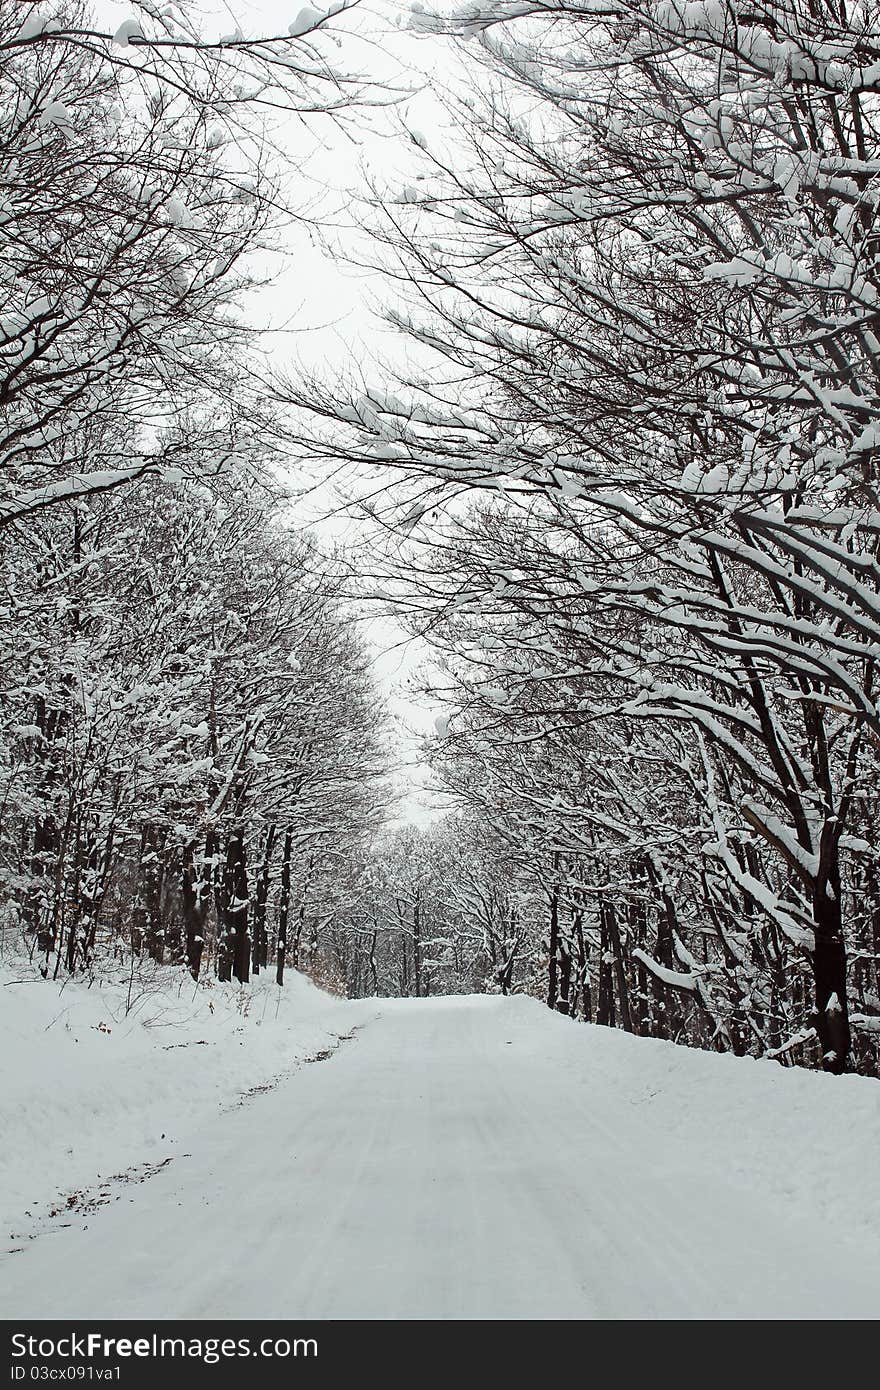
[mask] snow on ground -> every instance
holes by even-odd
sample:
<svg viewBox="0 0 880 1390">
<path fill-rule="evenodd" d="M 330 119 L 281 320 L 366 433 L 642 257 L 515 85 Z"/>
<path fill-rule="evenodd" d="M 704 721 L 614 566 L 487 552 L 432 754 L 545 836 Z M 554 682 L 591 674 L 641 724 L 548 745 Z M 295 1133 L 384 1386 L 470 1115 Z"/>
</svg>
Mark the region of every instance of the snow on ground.
<svg viewBox="0 0 880 1390">
<path fill-rule="evenodd" d="M 317 989 L 306 977 L 289 971 L 281 991 L 266 972 L 245 989 L 207 979 L 196 985 L 185 969 L 144 965 L 137 981 L 120 969 L 93 983 L 44 981 L 26 966 L 0 966 L 0 1053 L 3 1069 L 0 1103 L 0 1238 L 19 1228 L 22 1213 L 44 1214 L 59 1197 L 141 1163 L 157 1164 L 182 1150 L 194 1129 L 249 1090 L 267 1084 L 299 1062 L 335 1044 L 350 1026 L 348 1004 Z"/>
<path fill-rule="evenodd" d="M 265 1018 L 237 1024 L 232 1006 L 207 1046 L 158 1051 L 135 1032 L 101 1055 L 96 1010 L 87 1011 L 46 1065 L 48 1092 L 33 1093 L 26 1060 L 15 1120 L 26 1132 L 19 1159 L 46 1171 L 37 1146 L 44 1135 L 61 1159 L 69 1125 L 79 1172 L 122 1132 L 143 1159 L 166 1152 L 156 1133 L 162 1105 L 143 1073 L 155 1065 L 167 1112 L 179 1117 L 184 1097 L 199 1097 L 173 1161 L 142 1184 L 106 1186 L 106 1201 L 43 1223 L 0 1253 L 0 1302 L 9 1316 L 79 1317 L 556 1318 L 868 1318 L 880 1312 L 880 1085 L 868 1079 L 829 1077 L 679 1048 L 561 1019 L 532 1000 L 471 998 L 333 1003 L 299 982 L 269 1032 Z M 219 1105 L 219 1099 L 338 1031 L 354 1033 L 323 1061 L 298 1068 L 243 1106 Z M 100 1104 L 86 1147 L 76 1088 Z M 91 1061 L 104 1056 L 100 1085 L 83 1079 L 82 1046 Z M 180 1023 L 180 1042 L 197 1039 L 212 1020 Z M 53 1109 L 66 1077 L 75 1089 Z M 179 1084 L 167 1058 L 185 1067 Z"/>
<path fill-rule="evenodd" d="M 783 1210 L 787 1208 L 826 1219 L 858 1244 L 880 1250 L 880 1081 L 854 1075 L 839 1077 L 800 1068 L 783 1068 L 776 1062 L 696 1050 L 653 1039 L 643 1039 L 612 1029 L 576 1025 L 550 1012 L 536 1030 L 532 1000 L 514 1000 L 510 1005 L 520 1013 L 514 1035 L 520 1052 L 554 1061 L 569 1075 L 575 1073 L 574 1095 L 587 1101 L 601 1087 L 603 1101 L 637 1114 L 639 1125 L 658 1138 L 677 1139 L 686 1149 L 688 1166 L 706 1178 L 732 1183 L 768 1196 Z M 875 1299 L 880 1316 L 880 1284 Z"/>
</svg>

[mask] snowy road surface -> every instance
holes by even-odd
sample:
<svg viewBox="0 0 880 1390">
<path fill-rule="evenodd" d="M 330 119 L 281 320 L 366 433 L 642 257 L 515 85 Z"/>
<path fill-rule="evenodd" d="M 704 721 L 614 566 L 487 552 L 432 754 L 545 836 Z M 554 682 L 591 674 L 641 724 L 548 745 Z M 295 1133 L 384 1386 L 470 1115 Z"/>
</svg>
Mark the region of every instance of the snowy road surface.
<svg viewBox="0 0 880 1390">
<path fill-rule="evenodd" d="M 279 1086 L 204 1123 L 182 1154 L 144 1183 L 120 1186 L 108 1206 L 55 1223 L 0 1262 L 0 1306 L 6 1316 L 137 1317 L 576 1318 L 877 1316 L 880 1311 L 880 1255 L 872 1241 L 833 1228 L 833 1212 L 792 1196 L 776 1162 L 750 1167 L 749 1148 L 774 1121 L 767 1095 L 801 1101 L 802 1081 L 767 1065 L 700 1056 L 679 1125 L 675 1113 L 656 1110 L 663 1075 L 678 1075 L 678 1050 L 568 1024 L 525 1000 L 457 999 L 353 1004 L 356 1035 L 326 1060 L 302 1067 Z M 712 1107 L 727 1078 L 731 1087 L 753 1086 L 756 1110 L 754 1138 L 739 1118 L 724 1131 L 724 1106 Z M 829 1078 L 810 1078 L 818 1102 Z"/>
</svg>

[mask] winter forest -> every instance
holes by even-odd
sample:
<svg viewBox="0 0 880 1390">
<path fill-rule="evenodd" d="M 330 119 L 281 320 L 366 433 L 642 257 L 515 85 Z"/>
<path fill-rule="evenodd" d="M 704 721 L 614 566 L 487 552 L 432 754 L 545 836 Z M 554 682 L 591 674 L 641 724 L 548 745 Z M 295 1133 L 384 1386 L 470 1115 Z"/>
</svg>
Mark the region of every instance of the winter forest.
<svg viewBox="0 0 880 1390">
<path fill-rule="evenodd" d="M 212 7 L 179 0 L 0 2 L 0 933 L 3 965 L 29 994 L 125 981 L 129 1004 L 165 978 L 209 991 L 263 983 L 365 1001 L 499 995 L 603 1028 L 613 1032 L 766 1063 L 761 1079 L 803 1069 L 880 1078 L 880 20 L 874 0 L 467 0 L 448 4 Z M 353 285 L 369 326 L 326 355 L 297 338 L 298 284 L 278 311 L 290 247 L 307 244 L 326 286 Z M 406 653 L 393 690 L 377 649 Z"/>
</svg>

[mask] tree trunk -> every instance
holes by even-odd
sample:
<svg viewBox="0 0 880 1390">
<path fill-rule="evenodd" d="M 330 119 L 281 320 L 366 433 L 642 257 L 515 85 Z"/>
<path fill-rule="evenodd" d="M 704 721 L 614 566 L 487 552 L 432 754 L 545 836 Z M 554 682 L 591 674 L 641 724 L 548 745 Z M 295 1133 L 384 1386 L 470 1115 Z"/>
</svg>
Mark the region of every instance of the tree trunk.
<svg viewBox="0 0 880 1390">
<path fill-rule="evenodd" d="M 260 969 L 266 967 L 268 958 L 267 931 L 266 923 L 270 873 L 270 864 L 276 836 L 276 826 L 270 823 L 265 830 L 262 859 L 256 882 L 253 911 L 252 967 L 254 975 L 259 974 Z"/>
<path fill-rule="evenodd" d="M 550 894 L 550 910 L 548 952 L 548 983 L 547 1006 L 552 1010 L 557 1009 L 558 997 L 558 978 L 559 914 L 558 886 L 555 879 Z"/>
<path fill-rule="evenodd" d="M 597 1014 L 596 1021 L 598 1025 L 614 1027 L 616 1022 L 612 969 L 613 969 L 613 956 L 609 946 L 606 915 L 604 904 L 600 898 L 598 903 L 600 927 L 600 937 Z"/>
<path fill-rule="evenodd" d="M 287 931 L 290 901 L 291 877 L 292 830 L 288 828 L 285 834 L 282 859 L 281 884 L 278 923 L 276 961 L 276 984 L 283 986 L 287 943 Z"/>
<path fill-rule="evenodd" d="M 300 956 L 305 925 L 306 909 L 306 899 L 311 880 L 314 863 L 314 856 L 310 856 L 306 873 L 302 886 L 292 952 L 292 963 L 295 969 L 300 966 Z"/>
<path fill-rule="evenodd" d="M 68 719 L 66 711 L 47 709 L 45 697 L 39 694 L 36 699 L 35 721 L 43 737 L 35 743 L 34 761 L 42 761 L 41 773 L 35 774 L 40 810 L 35 819 L 29 867 L 31 882 L 25 898 L 24 916 L 25 930 L 35 932 L 38 950 L 46 959 L 41 973 L 47 974 L 49 959 L 58 942 L 58 904 L 51 891 L 59 864 L 62 842 L 62 831 L 51 808 L 54 789 L 58 781 L 58 754 L 56 745 L 65 729 Z"/>
<path fill-rule="evenodd" d="M 375 953 L 377 944 L 378 934 L 378 930 L 374 928 L 371 935 L 369 954 L 369 964 L 371 973 L 373 996 L 377 997 L 379 993 L 379 986 L 376 957 Z"/>
<path fill-rule="evenodd" d="M 557 1003 L 557 1011 L 567 1016 L 572 1016 L 574 1012 L 574 1002 L 571 996 L 572 970 L 572 958 L 570 941 L 563 932 L 559 930 L 558 937 L 558 960 L 557 985 L 558 992 Z"/>
<path fill-rule="evenodd" d="M 880 996 L 880 882 L 876 869 L 873 865 L 869 865 L 868 874 L 871 932 L 871 943 L 873 958 L 874 991 Z"/>
<path fill-rule="evenodd" d="M 626 976 L 621 939 L 617 919 L 616 910 L 613 904 L 607 903 L 604 908 L 608 937 L 613 956 L 621 1023 L 624 1030 L 628 1032 L 634 1031 L 630 1006 L 628 984 Z"/>
<path fill-rule="evenodd" d="M 815 993 L 816 1027 L 819 1038 L 824 1069 L 839 1074 L 845 1070 L 849 1056 L 851 1043 L 847 1003 L 847 961 L 842 928 L 840 881 L 836 849 L 826 828 L 813 895 L 813 913 L 815 928 L 815 947 L 812 959 Z"/>
<path fill-rule="evenodd" d="M 162 917 L 162 895 L 165 872 L 162 850 L 165 838 L 160 827 L 149 824 L 142 827 L 138 871 L 138 886 L 132 918 L 132 949 L 136 951 L 145 948 L 150 958 L 159 964 L 163 963 L 165 953 Z"/>
<path fill-rule="evenodd" d="M 647 872 L 655 891 L 659 897 L 655 959 L 668 970 L 675 970 L 677 966 L 674 944 L 677 922 L 675 906 L 660 870 L 648 859 L 646 863 Z M 682 1025 L 682 1015 L 675 993 L 652 974 L 652 985 L 657 1005 L 657 1036 L 666 1037 L 673 1041 L 678 1039 Z"/>
<path fill-rule="evenodd" d="M 413 910 L 413 968 L 414 992 L 416 999 L 422 996 L 422 953 L 421 930 L 421 907 L 420 890 L 416 888 Z"/>
<path fill-rule="evenodd" d="M 242 827 L 236 826 L 231 830 L 228 838 L 221 893 L 221 921 L 222 925 L 218 974 L 220 979 L 227 982 L 234 976 L 241 984 L 249 980 L 250 954 L 248 932 L 248 891 L 243 833 Z"/>
<path fill-rule="evenodd" d="M 583 931 L 583 915 L 581 909 L 577 909 L 574 920 L 574 931 L 577 953 L 578 978 L 583 1012 L 583 1017 L 586 1022 L 592 1022 L 592 995 L 589 962 Z"/>
<path fill-rule="evenodd" d="M 187 967 L 195 980 L 199 977 L 205 942 L 210 871 L 216 844 L 215 835 L 209 831 L 206 837 L 203 863 L 199 866 L 196 861 L 195 842 L 191 841 L 185 845 L 181 879 L 181 898 L 184 924 L 185 955 Z"/>
</svg>

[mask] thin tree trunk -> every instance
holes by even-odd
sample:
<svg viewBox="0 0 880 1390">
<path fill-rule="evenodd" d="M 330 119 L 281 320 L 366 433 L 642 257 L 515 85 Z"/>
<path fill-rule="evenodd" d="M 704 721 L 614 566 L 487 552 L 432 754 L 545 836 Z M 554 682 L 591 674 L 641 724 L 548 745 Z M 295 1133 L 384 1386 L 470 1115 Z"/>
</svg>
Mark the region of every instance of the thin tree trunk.
<svg viewBox="0 0 880 1390">
<path fill-rule="evenodd" d="M 648 858 L 646 862 L 647 873 L 660 900 L 659 906 L 655 958 L 664 968 L 674 971 L 677 967 L 674 945 L 674 938 L 677 928 L 677 916 L 674 903 L 661 872 Z M 652 984 L 657 1002 L 658 1023 L 662 1020 L 656 1034 L 674 1041 L 678 1039 L 682 1026 L 681 1010 L 674 991 L 669 989 L 656 977 L 652 975 Z"/>
<path fill-rule="evenodd" d="M 248 915 L 249 901 L 243 830 L 240 826 L 235 828 L 230 836 L 227 848 L 228 897 L 227 909 L 232 939 L 232 954 L 233 974 L 240 984 L 247 983 L 250 975 L 250 956 L 248 926 Z"/>
<path fill-rule="evenodd" d="M 847 961 L 842 926 L 840 878 L 836 849 L 826 828 L 813 895 L 813 913 L 815 928 L 815 948 L 812 956 L 817 1031 L 821 1048 L 823 1068 L 833 1073 L 842 1073 L 846 1068 L 851 1046 L 847 1001 Z"/>
<path fill-rule="evenodd" d="M 254 975 L 267 966 L 268 954 L 266 918 L 270 876 L 270 866 L 276 835 L 276 826 L 270 823 L 265 830 L 262 859 L 255 887 L 253 914 L 252 967 Z"/>
<path fill-rule="evenodd" d="M 606 915 L 603 901 L 600 896 L 598 904 L 600 929 L 597 1014 L 596 1021 L 598 1025 L 614 1027 L 616 1022 L 613 980 L 613 955 L 609 947 Z"/>
<path fill-rule="evenodd" d="M 210 830 L 206 836 L 203 864 L 196 863 L 195 841 L 191 840 L 185 847 L 181 879 L 181 897 L 184 925 L 185 956 L 187 966 L 195 981 L 199 976 L 205 941 L 208 906 L 209 882 L 216 843 L 215 834 Z"/>
<path fill-rule="evenodd" d="M 559 856 L 554 854 L 554 877 L 549 899 L 550 912 L 548 950 L 548 983 L 547 1006 L 552 1010 L 557 1009 L 558 997 L 559 910 L 558 884 L 555 873 Z"/>
<path fill-rule="evenodd" d="M 377 997 L 379 993 L 379 989 L 377 965 L 375 953 L 377 944 L 378 934 L 378 930 L 374 928 L 371 935 L 369 954 L 369 964 L 372 980 L 373 996 Z"/>
<path fill-rule="evenodd" d="M 577 954 L 578 977 L 584 1020 L 592 1023 L 592 993 L 590 976 L 589 961 L 583 931 L 583 912 L 578 908 L 574 918 L 574 932 Z"/>
<path fill-rule="evenodd" d="M 421 906 L 420 891 L 417 887 L 413 907 L 413 973 L 415 998 L 421 997 L 422 991 L 422 953 L 421 930 Z"/>
<path fill-rule="evenodd" d="M 248 892 L 243 832 L 239 825 L 229 832 L 220 893 L 220 919 L 221 927 L 218 970 L 218 977 L 227 983 L 234 976 L 241 984 L 249 980 L 250 954 L 248 932 Z"/>
<path fill-rule="evenodd" d="M 292 829 L 287 828 L 285 835 L 282 858 L 281 885 L 278 922 L 276 958 L 276 984 L 283 986 L 287 944 L 287 934 L 291 889 Z"/>
<path fill-rule="evenodd" d="M 624 1030 L 628 1032 L 634 1032 L 629 1000 L 629 993 L 620 934 L 615 906 L 607 902 L 604 907 L 608 937 L 613 956 L 621 1023 Z"/>
<path fill-rule="evenodd" d="M 558 993 L 557 1004 L 557 1011 L 567 1016 L 572 1016 L 574 1012 L 574 1002 L 571 996 L 572 970 L 573 965 L 570 941 L 560 929 L 559 933 L 558 954 L 559 963 L 557 978 Z"/>
<path fill-rule="evenodd" d="M 309 859 L 306 874 L 302 886 L 292 951 L 292 963 L 295 969 L 300 966 L 300 954 L 305 926 L 306 906 L 306 899 L 311 880 L 314 861 L 313 854 Z"/>
</svg>

